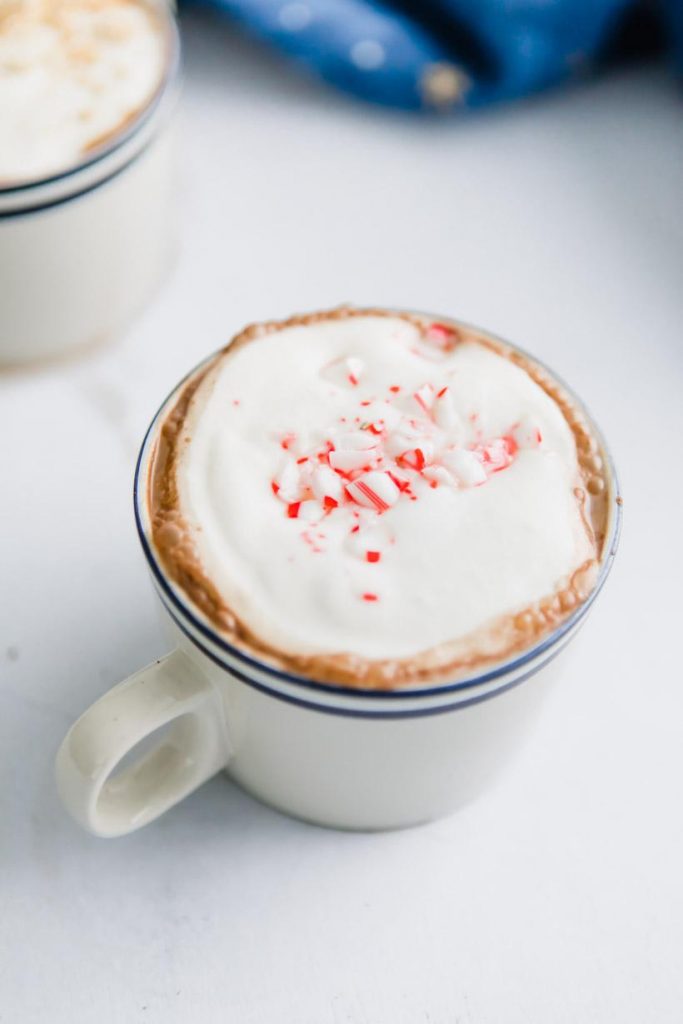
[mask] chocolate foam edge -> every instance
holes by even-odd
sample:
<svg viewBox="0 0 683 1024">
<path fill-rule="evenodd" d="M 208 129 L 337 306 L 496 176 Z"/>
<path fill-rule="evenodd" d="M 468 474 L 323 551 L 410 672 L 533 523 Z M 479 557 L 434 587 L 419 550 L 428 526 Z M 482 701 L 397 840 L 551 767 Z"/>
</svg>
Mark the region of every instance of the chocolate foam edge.
<svg viewBox="0 0 683 1024">
<path fill-rule="evenodd" d="M 366 689 L 389 690 L 410 686 L 447 684 L 476 674 L 533 647 L 550 634 L 586 600 L 596 585 L 608 533 L 611 492 L 608 461 L 581 408 L 546 370 L 509 344 L 443 317 L 439 320 L 453 329 L 453 347 L 466 341 L 481 344 L 519 366 L 555 401 L 574 435 L 581 481 L 574 492 L 585 527 L 597 555 L 576 568 L 567 585 L 519 612 L 503 615 L 460 640 L 444 643 L 407 659 L 369 659 L 347 652 L 306 654 L 282 650 L 251 630 L 225 602 L 217 588 L 204 571 L 188 525 L 180 512 L 176 471 L 179 439 L 193 400 L 204 381 L 225 358 L 254 340 L 294 326 L 307 326 L 317 322 L 365 316 L 403 319 L 424 332 L 433 319 L 409 312 L 341 306 L 332 310 L 298 315 L 282 320 L 250 324 L 186 381 L 158 429 L 147 471 L 146 496 L 150 516 L 152 545 L 164 571 L 227 641 L 267 665 L 323 683 Z"/>
</svg>

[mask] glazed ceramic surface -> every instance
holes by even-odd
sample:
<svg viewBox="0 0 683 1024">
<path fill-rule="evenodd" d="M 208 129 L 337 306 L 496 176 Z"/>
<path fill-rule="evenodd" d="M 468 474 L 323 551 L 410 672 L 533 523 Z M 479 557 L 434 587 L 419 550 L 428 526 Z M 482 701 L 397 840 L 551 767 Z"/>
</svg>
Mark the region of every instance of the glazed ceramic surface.
<svg viewBox="0 0 683 1024">
<path fill-rule="evenodd" d="M 166 576 L 151 545 L 145 484 L 156 428 L 175 398 L 175 390 L 155 417 L 142 447 L 136 472 L 135 507 L 138 531 L 175 650 L 109 692 L 78 720 L 65 739 L 56 761 L 60 795 L 73 816 L 88 830 L 106 837 L 135 830 L 160 815 L 221 769 L 257 798 L 297 817 L 328 826 L 368 830 L 406 827 L 444 815 L 479 795 L 500 772 L 523 740 L 554 677 L 555 660 L 580 628 L 612 565 L 621 520 L 616 480 L 612 469 L 612 507 L 601 573 L 595 591 L 550 636 L 517 657 L 472 678 L 446 685 L 380 692 L 332 686 L 283 672 L 246 654 L 217 634 Z M 165 726 L 151 749 L 118 771 L 117 766 L 132 749 Z"/>
</svg>

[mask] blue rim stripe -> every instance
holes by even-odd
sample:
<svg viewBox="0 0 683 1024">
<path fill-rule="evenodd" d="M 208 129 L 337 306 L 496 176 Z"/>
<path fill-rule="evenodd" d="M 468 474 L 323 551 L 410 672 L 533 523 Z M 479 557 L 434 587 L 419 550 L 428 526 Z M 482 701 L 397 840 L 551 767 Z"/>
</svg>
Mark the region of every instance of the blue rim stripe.
<svg viewBox="0 0 683 1024">
<path fill-rule="evenodd" d="M 155 140 L 154 135 L 141 150 L 133 155 L 129 160 L 107 176 L 96 181 L 77 192 L 39 204 L 14 210 L 0 211 L 0 221 L 20 218 L 28 216 L 71 203 L 110 183 L 134 164 L 147 153 L 150 144 Z"/>
<path fill-rule="evenodd" d="M 231 665 L 224 662 L 195 638 L 169 608 L 164 605 L 167 612 L 177 627 L 187 638 L 204 655 L 220 668 L 232 675 L 241 682 L 265 695 L 304 709 L 325 714 L 372 720 L 390 720 L 420 718 L 447 713 L 453 713 L 473 706 L 494 698 L 516 687 L 535 675 L 561 653 L 563 646 L 551 653 L 545 661 L 522 675 L 492 691 L 448 705 L 407 711 L 369 711 L 318 704 L 270 688 L 256 681 Z M 357 691 L 349 689 L 344 691 L 347 696 L 353 696 Z"/>
<path fill-rule="evenodd" d="M 147 123 L 158 106 L 161 99 L 161 94 L 139 121 L 136 121 L 126 133 L 116 139 L 110 147 L 104 149 L 96 155 L 60 173 L 50 177 L 12 186 L 0 187 L 0 199 L 16 194 L 18 196 L 42 188 L 47 188 L 90 169 L 117 152 Z M 32 210 L 42 208 L 41 204 L 26 209 Z"/>
</svg>

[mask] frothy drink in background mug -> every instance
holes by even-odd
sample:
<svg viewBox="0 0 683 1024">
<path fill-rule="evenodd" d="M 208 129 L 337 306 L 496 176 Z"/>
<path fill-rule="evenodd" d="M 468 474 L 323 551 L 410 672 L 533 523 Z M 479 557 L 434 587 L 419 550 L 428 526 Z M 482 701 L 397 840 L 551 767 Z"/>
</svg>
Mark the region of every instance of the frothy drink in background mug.
<svg viewBox="0 0 683 1024">
<path fill-rule="evenodd" d="M 168 127 L 178 83 L 178 36 L 167 5 L 153 0 L 0 0 L 0 363 L 24 362 L 104 339 L 123 326 L 144 301 L 168 264 L 172 160 Z"/>
<path fill-rule="evenodd" d="M 101 836 L 121 834 L 150 821 L 222 767 L 249 792 L 282 810 L 322 824 L 353 828 L 395 828 L 441 816 L 482 791 L 519 744 L 553 673 L 555 656 L 575 633 L 607 575 L 618 536 L 620 501 L 605 444 L 579 401 L 534 359 L 490 335 L 450 320 L 409 313 L 344 308 L 248 328 L 183 382 L 158 412 L 143 446 L 135 486 L 139 532 L 177 650 L 108 693 L 74 725 L 58 756 L 58 781 L 66 805 L 83 825 Z M 169 722 L 169 732 L 148 755 L 117 773 L 116 765 L 139 740 Z"/>
</svg>

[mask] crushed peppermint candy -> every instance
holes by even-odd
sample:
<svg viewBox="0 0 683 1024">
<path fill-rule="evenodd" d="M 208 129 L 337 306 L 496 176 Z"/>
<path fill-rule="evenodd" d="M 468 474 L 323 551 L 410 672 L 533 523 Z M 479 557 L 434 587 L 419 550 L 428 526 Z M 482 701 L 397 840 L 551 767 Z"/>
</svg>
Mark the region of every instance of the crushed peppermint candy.
<svg viewBox="0 0 683 1024">
<path fill-rule="evenodd" d="M 512 427 L 511 435 L 519 448 L 535 449 L 541 446 L 543 438 L 540 430 L 529 417 L 525 417 Z"/>
<path fill-rule="evenodd" d="M 356 356 L 351 355 L 333 361 L 323 368 L 323 376 L 332 383 L 338 386 L 357 387 L 362 379 L 365 369 L 365 365 L 362 359 Z"/>
<path fill-rule="evenodd" d="M 349 483 L 346 488 L 346 493 L 358 504 L 381 513 L 386 511 L 397 502 L 400 496 L 400 491 L 388 472 L 371 471 Z"/>
<path fill-rule="evenodd" d="M 426 335 L 426 340 L 437 347 L 447 350 L 451 349 L 457 341 L 457 332 L 455 328 L 441 323 L 433 323 L 427 328 Z"/>
<path fill-rule="evenodd" d="M 356 357 L 349 357 L 345 360 L 345 364 L 347 372 L 347 378 L 352 386 L 357 386 L 359 383 L 365 368 L 363 361 Z"/>
<path fill-rule="evenodd" d="M 342 478 L 329 466 L 321 463 L 313 471 L 311 477 L 311 488 L 316 499 L 326 507 L 336 507 L 342 499 L 343 489 Z"/>
<path fill-rule="evenodd" d="M 419 410 L 427 416 L 431 418 L 431 410 L 435 400 L 435 392 L 433 386 L 429 383 L 424 385 L 415 392 L 413 398 Z"/>
<path fill-rule="evenodd" d="M 278 475 L 272 484 L 273 489 L 279 499 L 287 504 L 289 504 L 301 497 L 301 475 L 295 462 L 291 461 L 287 461 L 283 465 Z"/>
<path fill-rule="evenodd" d="M 335 470 L 342 474 L 348 474 L 355 470 L 367 469 L 374 465 L 379 455 L 374 445 L 372 447 L 364 450 L 353 449 L 343 450 L 334 450 L 330 452 L 329 459 L 329 465 Z"/>
<path fill-rule="evenodd" d="M 330 425 L 324 440 L 303 447 L 294 432 L 285 433 L 277 439 L 286 456 L 270 486 L 275 497 L 284 504 L 287 518 L 301 520 L 304 540 L 312 552 L 324 552 L 324 535 L 315 532 L 328 517 L 343 513 L 352 519 L 344 531 L 355 555 L 370 566 L 380 562 L 396 539 L 375 525 L 402 500 L 416 501 L 433 490 L 444 489 L 446 493 L 482 486 L 513 464 L 520 451 L 541 449 L 544 441 L 537 425 L 527 417 L 515 423 L 502 435 L 486 439 L 478 425 L 478 413 L 470 412 L 463 417 L 457 412 L 448 380 L 427 381 L 409 394 L 398 384 L 389 385 L 383 398 L 360 392 L 366 364 L 350 354 L 324 368 L 322 374 L 339 388 L 358 389 L 357 415 L 348 412 Z M 456 332 L 446 325 L 431 324 L 424 340 L 446 351 L 457 341 Z M 368 591 L 361 594 L 363 601 L 378 601 L 378 594 Z"/>
<path fill-rule="evenodd" d="M 443 464 L 454 476 L 457 481 L 466 487 L 477 486 L 486 482 L 487 478 L 483 463 L 476 452 L 462 449 L 447 450 L 442 457 Z"/>
<path fill-rule="evenodd" d="M 444 385 L 436 394 L 432 407 L 432 413 L 435 423 L 444 430 L 449 431 L 458 424 L 458 418 L 453 403 L 449 387 Z"/>
</svg>

